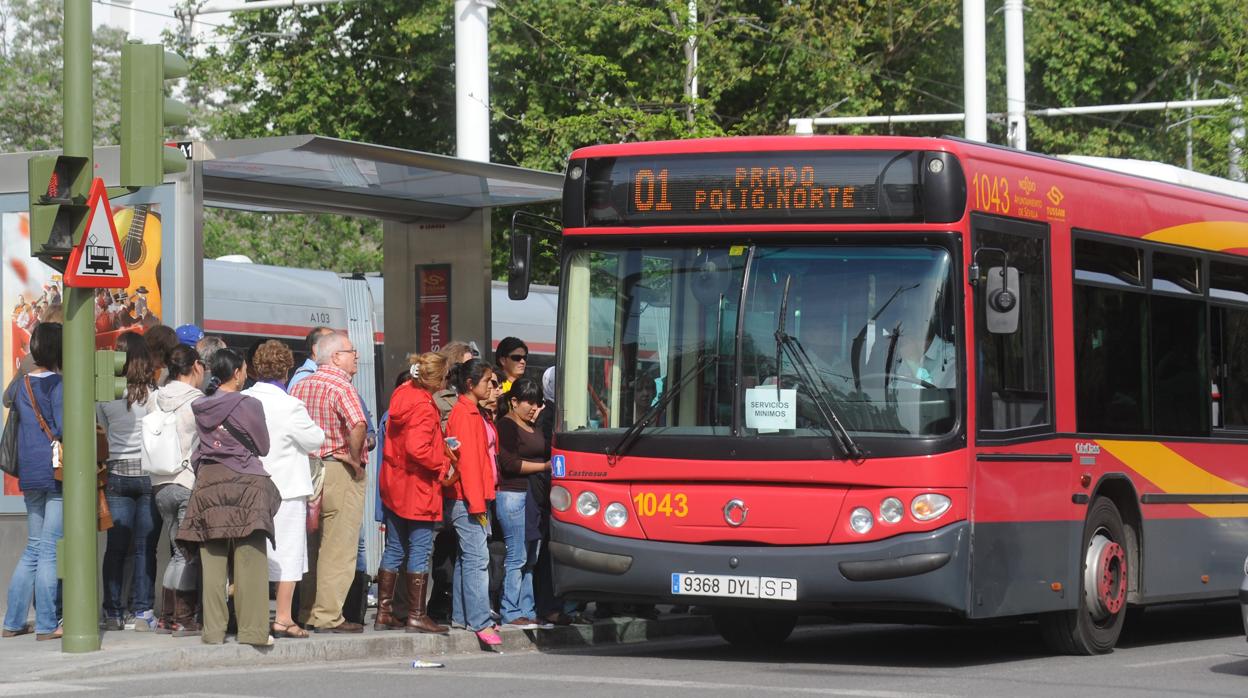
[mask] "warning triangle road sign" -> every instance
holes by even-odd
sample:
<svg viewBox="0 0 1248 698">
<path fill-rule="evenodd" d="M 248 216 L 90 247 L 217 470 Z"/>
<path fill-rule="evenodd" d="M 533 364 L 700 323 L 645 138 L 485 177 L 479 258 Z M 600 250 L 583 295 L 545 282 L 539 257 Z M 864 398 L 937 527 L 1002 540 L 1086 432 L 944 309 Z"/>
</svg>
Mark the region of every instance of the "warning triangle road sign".
<svg viewBox="0 0 1248 698">
<path fill-rule="evenodd" d="M 129 273 L 121 253 L 121 247 L 103 180 L 96 177 L 92 184 L 88 198 L 89 211 L 85 233 L 82 240 L 73 248 L 69 257 L 63 280 L 65 286 L 83 288 L 127 288 L 130 282 Z"/>
</svg>

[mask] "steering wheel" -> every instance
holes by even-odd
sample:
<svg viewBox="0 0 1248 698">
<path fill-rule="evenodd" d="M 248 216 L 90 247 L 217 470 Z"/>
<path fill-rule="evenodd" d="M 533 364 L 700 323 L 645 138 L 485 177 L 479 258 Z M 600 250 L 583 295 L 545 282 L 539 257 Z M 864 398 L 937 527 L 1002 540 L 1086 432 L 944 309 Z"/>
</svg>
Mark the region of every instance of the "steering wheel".
<svg viewBox="0 0 1248 698">
<path fill-rule="evenodd" d="M 896 374 L 873 373 L 860 376 L 860 383 L 866 383 L 869 379 L 878 380 L 882 384 L 885 380 L 906 382 L 926 389 L 939 389 L 937 386 L 929 382 L 915 377 Z"/>
</svg>

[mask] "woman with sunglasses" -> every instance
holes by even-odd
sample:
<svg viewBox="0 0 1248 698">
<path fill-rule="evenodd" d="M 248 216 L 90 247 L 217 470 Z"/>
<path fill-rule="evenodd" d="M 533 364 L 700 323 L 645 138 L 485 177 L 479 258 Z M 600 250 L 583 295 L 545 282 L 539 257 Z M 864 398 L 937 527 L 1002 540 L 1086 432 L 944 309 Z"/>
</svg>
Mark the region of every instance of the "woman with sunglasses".
<svg viewBox="0 0 1248 698">
<path fill-rule="evenodd" d="M 529 349 L 526 343 L 518 338 L 509 336 L 502 339 L 499 343 L 495 352 L 495 358 L 498 372 L 501 376 L 500 387 L 503 393 L 509 391 L 514 381 L 523 376 L 527 367 L 527 360 Z"/>
<path fill-rule="evenodd" d="M 176 412 L 178 443 L 183 455 L 183 465 L 172 475 L 150 475 L 156 505 L 162 520 L 169 527 L 170 557 L 162 579 L 162 612 L 156 631 L 181 637 L 199 635 L 201 630 L 198 620 L 200 568 L 198 556 L 185 556 L 182 547 L 172 543 L 186 514 L 187 504 L 195 483 L 195 473 L 190 463 L 190 457 L 198 444 L 198 435 L 191 403 L 204 395 L 200 388 L 204 380 L 205 368 L 195 348 L 181 344 L 170 351 L 167 367 L 171 380 L 156 391 L 156 408 L 163 412 Z"/>
</svg>

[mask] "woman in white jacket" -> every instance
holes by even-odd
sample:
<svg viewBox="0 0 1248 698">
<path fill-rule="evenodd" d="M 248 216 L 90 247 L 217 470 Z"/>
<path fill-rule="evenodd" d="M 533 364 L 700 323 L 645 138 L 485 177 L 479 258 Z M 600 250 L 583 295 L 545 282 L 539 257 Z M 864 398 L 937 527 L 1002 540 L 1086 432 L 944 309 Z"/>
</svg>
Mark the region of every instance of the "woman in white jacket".
<svg viewBox="0 0 1248 698">
<path fill-rule="evenodd" d="M 260 459 L 281 494 L 282 502 L 274 521 L 275 543 L 270 541 L 268 549 L 269 581 L 277 583 L 275 616 L 271 631 L 274 637 L 306 638 L 309 634 L 292 619 L 292 603 L 294 587 L 308 569 L 306 529 L 306 502 L 313 492 L 309 455 L 319 449 L 325 438 L 323 430 L 314 423 L 302 401 L 285 393 L 285 381 L 293 365 L 293 354 L 285 344 L 276 340 L 268 340 L 257 349 L 252 366 L 260 380 L 242 393 L 260 401 L 263 405 L 270 446 L 268 454 Z"/>
</svg>

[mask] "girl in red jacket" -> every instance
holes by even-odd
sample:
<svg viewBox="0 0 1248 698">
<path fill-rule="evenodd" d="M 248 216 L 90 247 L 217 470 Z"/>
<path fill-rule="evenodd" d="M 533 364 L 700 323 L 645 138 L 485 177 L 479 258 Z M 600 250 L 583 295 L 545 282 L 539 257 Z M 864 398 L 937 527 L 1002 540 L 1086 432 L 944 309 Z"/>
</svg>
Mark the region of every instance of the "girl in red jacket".
<svg viewBox="0 0 1248 698">
<path fill-rule="evenodd" d="M 410 379 L 398 387 L 391 396 L 379 484 L 384 509 L 385 547 L 378 573 L 378 612 L 373 626 L 376 631 L 406 626 L 406 632 L 445 633 L 450 629 L 436 623 L 426 615 L 426 593 L 429 583 L 429 564 L 436 522 L 443 518 L 441 482 L 456 456 L 445 444 L 440 425 L 440 415 L 431 394 L 442 387 L 447 370 L 446 360 L 441 354 L 429 352 L 412 358 Z M 404 556 L 408 559 L 404 576 L 409 604 L 407 619 L 394 616 L 392 602 Z"/>
<path fill-rule="evenodd" d="M 457 460 L 444 491 L 447 516 L 459 536 L 459 553 L 453 579 L 452 622 L 474 631 L 481 642 L 488 647 L 500 646 L 501 640 L 490 615 L 487 539 L 490 533 L 489 508 L 495 497 L 494 465 L 489 454 L 485 425 L 477 403 L 490 395 L 493 369 L 477 358 L 451 369 L 450 381 L 459 395 L 447 422 L 447 435 L 458 440 Z"/>
</svg>

